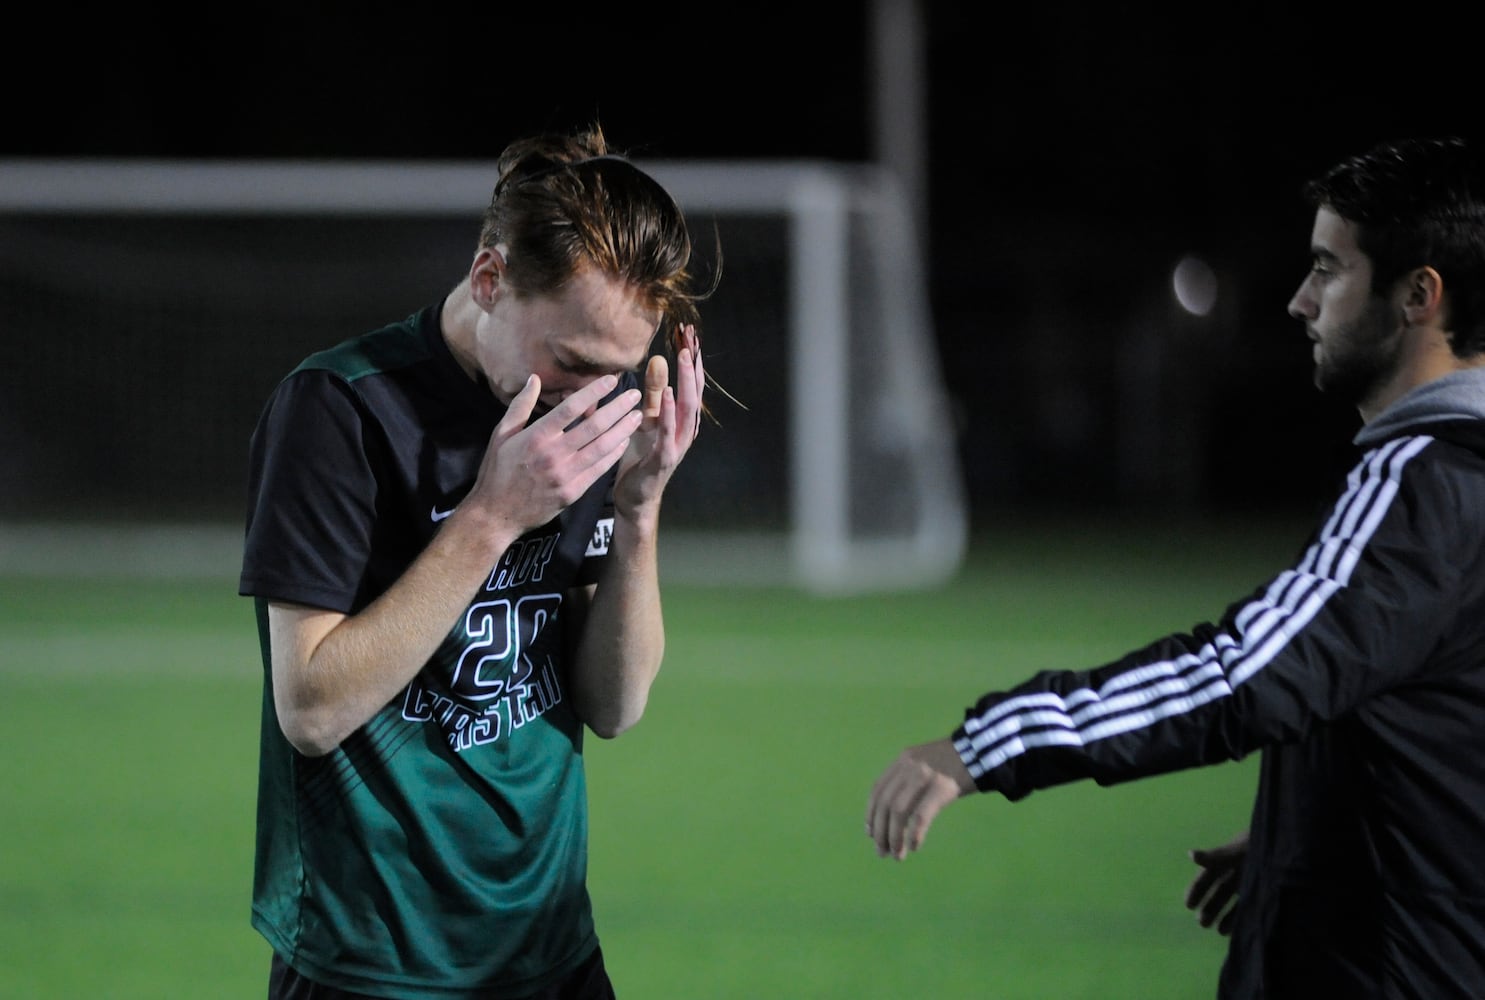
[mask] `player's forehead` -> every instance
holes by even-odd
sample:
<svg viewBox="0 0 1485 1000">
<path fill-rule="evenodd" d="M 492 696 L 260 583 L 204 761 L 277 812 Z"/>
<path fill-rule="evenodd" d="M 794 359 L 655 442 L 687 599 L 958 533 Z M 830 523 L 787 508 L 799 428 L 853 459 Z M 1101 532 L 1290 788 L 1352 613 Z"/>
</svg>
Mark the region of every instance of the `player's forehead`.
<svg viewBox="0 0 1485 1000">
<path fill-rule="evenodd" d="M 592 336 L 558 336 L 548 338 L 547 346 L 550 353 L 562 368 L 576 373 L 598 375 L 616 372 L 638 370 L 648 357 L 648 340 L 634 344 L 626 338 L 622 343 L 612 339 Z"/>
<path fill-rule="evenodd" d="M 600 372 L 636 369 L 647 359 L 661 319 L 661 311 L 648 304 L 638 290 L 618 279 L 589 269 L 580 272 L 559 290 L 552 299 L 548 343 L 554 354 L 569 367 Z"/>
</svg>

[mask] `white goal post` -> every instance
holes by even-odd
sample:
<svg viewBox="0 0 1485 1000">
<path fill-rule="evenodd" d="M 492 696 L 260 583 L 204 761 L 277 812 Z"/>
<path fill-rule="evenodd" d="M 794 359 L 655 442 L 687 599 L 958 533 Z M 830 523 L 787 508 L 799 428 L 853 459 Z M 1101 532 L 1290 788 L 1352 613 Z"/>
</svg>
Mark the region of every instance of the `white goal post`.
<svg viewBox="0 0 1485 1000">
<path fill-rule="evenodd" d="M 711 528 L 675 539 L 675 548 L 694 546 L 722 577 L 799 585 L 822 593 L 915 588 L 943 583 L 959 569 L 966 545 L 968 515 L 954 429 L 934 342 L 920 239 L 903 194 L 888 172 L 875 167 L 808 161 L 640 161 L 636 161 L 674 194 L 706 247 L 698 214 L 781 218 L 787 233 L 784 348 L 777 360 L 785 379 L 787 463 L 787 525 L 782 539 Z M 377 216 L 383 218 L 449 216 L 477 220 L 495 177 L 493 162 L 154 161 L 78 159 L 0 161 L 0 216 L 27 215 Z"/>
</svg>

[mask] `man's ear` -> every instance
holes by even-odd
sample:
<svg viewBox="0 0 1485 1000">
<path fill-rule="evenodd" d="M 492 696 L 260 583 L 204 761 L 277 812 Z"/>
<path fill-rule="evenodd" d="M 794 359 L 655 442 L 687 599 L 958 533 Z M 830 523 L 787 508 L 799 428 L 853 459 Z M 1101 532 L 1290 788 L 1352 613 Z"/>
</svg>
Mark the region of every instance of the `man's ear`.
<svg viewBox="0 0 1485 1000">
<path fill-rule="evenodd" d="M 503 292 L 503 279 L 507 266 L 502 247 L 486 247 L 479 250 L 471 265 L 470 276 L 471 295 L 482 310 L 489 311 Z"/>
<path fill-rule="evenodd" d="M 1444 285 L 1442 276 L 1430 265 L 1413 269 L 1404 279 L 1403 313 L 1409 325 L 1436 325 L 1442 322 Z"/>
</svg>

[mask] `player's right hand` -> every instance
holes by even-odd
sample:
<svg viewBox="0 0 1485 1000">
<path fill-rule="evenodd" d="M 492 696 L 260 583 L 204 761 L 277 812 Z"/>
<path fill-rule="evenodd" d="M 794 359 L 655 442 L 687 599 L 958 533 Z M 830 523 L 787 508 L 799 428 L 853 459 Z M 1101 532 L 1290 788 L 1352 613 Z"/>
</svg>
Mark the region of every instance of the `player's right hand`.
<svg viewBox="0 0 1485 1000">
<path fill-rule="evenodd" d="M 910 852 L 920 848 L 934 819 L 950 803 L 975 791 L 974 782 L 949 739 L 907 747 L 876 781 L 869 797 L 865 826 L 867 836 L 875 843 L 878 856 L 902 860 Z"/>
<path fill-rule="evenodd" d="M 541 394 L 541 380 L 534 373 L 513 399 L 493 433 L 474 486 L 460 508 L 473 501 L 477 508 L 523 532 L 546 523 L 575 501 L 623 456 L 629 440 L 641 424 L 640 391 L 632 388 L 599 405 L 618 383 L 615 375 L 604 375 L 581 387 L 536 420 L 530 420 Z"/>
</svg>

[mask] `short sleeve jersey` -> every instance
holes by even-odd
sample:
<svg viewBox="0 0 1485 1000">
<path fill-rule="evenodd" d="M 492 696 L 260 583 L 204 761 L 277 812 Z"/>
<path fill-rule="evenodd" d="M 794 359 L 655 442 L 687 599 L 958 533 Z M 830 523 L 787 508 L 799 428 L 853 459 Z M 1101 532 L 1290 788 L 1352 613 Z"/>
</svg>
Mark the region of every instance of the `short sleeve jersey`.
<svg viewBox="0 0 1485 1000">
<path fill-rule="evenodd" d="M 552 522 L 525 535 L 505 552 L 448 635 L 407 688 L 331 753 L 314 759 L 298 753 L 281 734 L 274 706 L 266 603 L 279 600 L 356 614 L 398 579 L 470 488 L 504 406 L 458 366 L 441 335 L 439 306 L 431 306 L 403 321 L 310 356 L 277 385 L 263 411 L 250 445 L 248 514 L 240 592 L 255 598 L 265 671 L 252 923 L 280 955 L 301 973 L 326 984 L 381 996 L 524 996 L 570 971 L 597 943 L 586 886 L 587 810 L 580 724 L 565 693 L 561 607 L 568 588 L 595 581 L 612 525 L 612 471 Z"/>
</svg>

